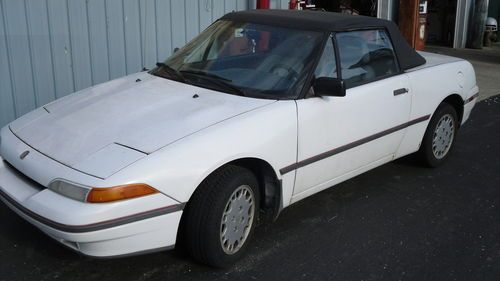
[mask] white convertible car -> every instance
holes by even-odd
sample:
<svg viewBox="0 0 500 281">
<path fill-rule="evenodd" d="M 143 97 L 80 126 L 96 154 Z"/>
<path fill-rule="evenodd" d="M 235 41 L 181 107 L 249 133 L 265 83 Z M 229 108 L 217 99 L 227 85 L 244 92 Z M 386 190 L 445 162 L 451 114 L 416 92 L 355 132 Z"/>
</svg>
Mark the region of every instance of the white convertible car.
<svg viewBox="0 0 500 281">
<path fill-rule="evenodd" d="M 478 95 L 474 71 L 470 63 L 460 59 L 415 51 L 407 45 L 394 23 L 380 19 L 314 11 L 267 10 L 238 12 L 227 14 L 151 71 L 137 73 L 74 93 L 37 109 L 14 121 L 1 130 L 0 157 L 0 198 L 11 209 L 54 239 L 83 254 L 98 257 L 112 257 L 172 248 L 180 238 L 188 251 L 197 261 L 219 267 L 230 265 L 243 255 L 258 220 L 275 219 L 282 209 L 313 194 L 402 156 L 418 152 L 424 163 L 436 167 L 450 155 L 459 128 L 469 117 Z"/>
</svg>

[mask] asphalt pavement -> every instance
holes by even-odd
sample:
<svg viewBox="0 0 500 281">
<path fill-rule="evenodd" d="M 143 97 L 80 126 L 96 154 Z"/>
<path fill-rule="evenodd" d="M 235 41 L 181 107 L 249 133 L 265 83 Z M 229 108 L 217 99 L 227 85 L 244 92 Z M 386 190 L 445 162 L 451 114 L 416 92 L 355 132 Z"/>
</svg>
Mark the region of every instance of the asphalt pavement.
<svg viewBox="0 0 500 281">
<path fill-rule="evenodd" d="M 195 264 L 179 250 L 111 260 L 99 260 L 83 257 L 61 246 L 24 221 L 0 203 L 0 280 L 83 280 L 87 281 L 98 280 L 286 280 L 464 280 L 500 280 L 500 95 L 483 101 L 476 106 L 469 122 L 460 130 L 455 149 L 445 165 L 435 169 L 421 167 L 412 156 L 385 165 L 297 203 L 286 209 L 275 223 L 263 225 L 258 228 L 247 257 L 230 269 L 220 270 Z"/>
</svg>

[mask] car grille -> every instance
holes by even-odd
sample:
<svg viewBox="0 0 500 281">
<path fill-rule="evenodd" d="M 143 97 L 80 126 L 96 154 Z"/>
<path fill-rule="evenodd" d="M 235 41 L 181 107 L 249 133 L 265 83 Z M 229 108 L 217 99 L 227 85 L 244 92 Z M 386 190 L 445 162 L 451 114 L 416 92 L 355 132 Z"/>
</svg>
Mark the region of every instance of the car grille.
<svg viewBox="0 0 500 281">
<path fill-rule="evenodd" d="M 14 173 L 25 181 L 29 183 L 35 188 L 42 190 L 46 188 L 46 187 L 40 184 L 29 177 L 27 176 L 12 165 L 8 162 L 9 161 L 4 160 L 3 161 L 7 168 L 8 169 L 13 173 Z"/>
</svg>

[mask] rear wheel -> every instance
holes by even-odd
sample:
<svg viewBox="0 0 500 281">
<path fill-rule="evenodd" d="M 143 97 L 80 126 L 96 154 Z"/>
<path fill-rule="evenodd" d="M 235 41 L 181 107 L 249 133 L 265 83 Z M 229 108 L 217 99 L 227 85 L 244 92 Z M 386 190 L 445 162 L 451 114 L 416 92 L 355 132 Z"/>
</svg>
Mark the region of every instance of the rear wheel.
<svg viewBox="0 0 500 281">
<path fill-rule="evenodd" d="M 186 211 L 186 242 L 186 247 L 191 256 L 199 262 L 218 267 L 226 267 L 231 265 L 241 258 L 247 247 L 257 220 L 259 204 L 259 192 L 257 180 L 251 171 L 242 167 L 229 165 L 220 169 L 206 179 L 199 187 L 190 201 Z"/>
<path fill-rule="evenodd" d="M 419 153 L 425 164 L 431 167 L 436 167 L 443 163 L 452 151 L 458 129 L 458 119 L 456 110 L 449 103 L 442 103 L 438 108 L 431 120 L 424 136 L 422 144 Z"/>
</svg>

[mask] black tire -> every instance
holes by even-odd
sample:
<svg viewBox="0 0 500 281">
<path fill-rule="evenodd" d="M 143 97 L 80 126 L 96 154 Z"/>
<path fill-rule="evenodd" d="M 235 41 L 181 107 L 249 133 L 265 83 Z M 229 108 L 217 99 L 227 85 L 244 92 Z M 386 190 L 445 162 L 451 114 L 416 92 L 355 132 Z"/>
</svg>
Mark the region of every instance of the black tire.
<svg viewBox="0 0 500 281">
<path fill-rule="evenodd" d="M 237 166 L 229 165 L 219 169 L 202 182 L 191 198 L 185 211 L 185 239 L 184 243 L 187 251 L 195 260 L 201 263 L 216 267 L 224 268 L 232 265 L 242 257 L 247 248 L 257 222 L 259 211 L 259 191 L 258 182 L 254 175 L 250 170 Z M 228 254 L 224 249 L 221 236 L 223 214 L 227 211 L 226 206 L 233 194 L 237 190 L 241 190 L 242 186 L 248 196 L 248 186 L 253 193 L 254 203 L 252 220 L 248 230 L 248 234 L 235 253 Z"/>
<path fill-rule="evenodd" d="M 432 118 L 426 130 L 419 152 L 420 157 L 424 164 L 430 167 L 436 167 L 442 164 L 449 156 L 453 150 L 459 126 L 458 121 L 457 113 L 453 106 L 447 103 L 440 104 Z M 445 151 L 441 150 L 442 154 L 438 153 L 439 157 L 437 156 L 433 147 L 433 142 L 435 135 L 435 133 L 440 121 L 444 116 L 451 117 L 453 124 L 453 134 L 451 138 L 451 143 L 448 147 Z"/>
</svg>

